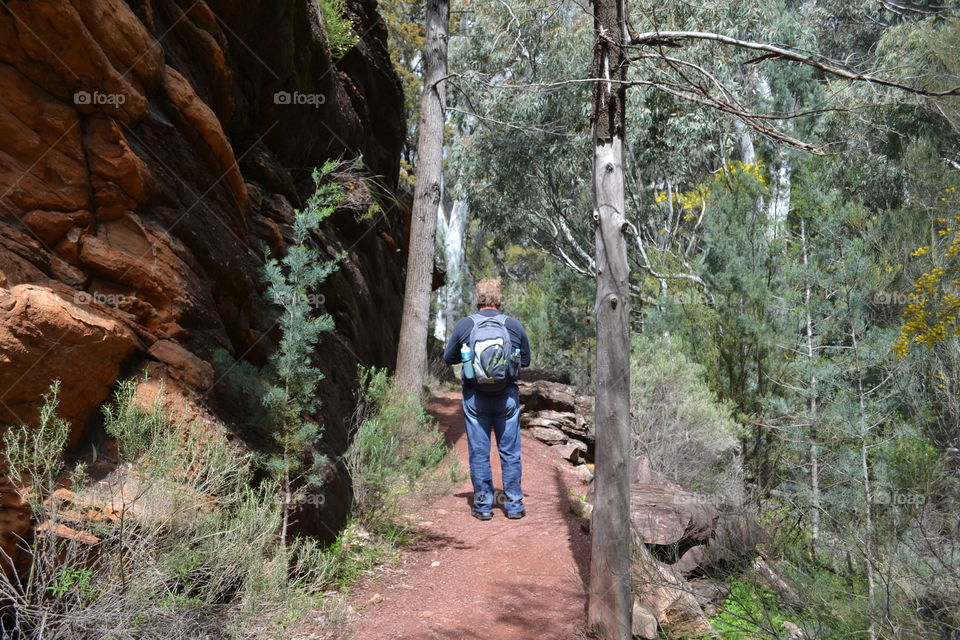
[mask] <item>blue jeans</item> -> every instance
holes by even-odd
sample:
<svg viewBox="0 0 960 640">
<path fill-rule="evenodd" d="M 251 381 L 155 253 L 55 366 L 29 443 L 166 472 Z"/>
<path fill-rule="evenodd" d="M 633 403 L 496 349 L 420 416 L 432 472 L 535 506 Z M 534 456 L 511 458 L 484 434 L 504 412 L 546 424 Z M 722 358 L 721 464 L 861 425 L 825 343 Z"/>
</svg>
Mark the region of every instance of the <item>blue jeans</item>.
<svg viewBox="0 0 960 640">
<path fill-rule="evenodd" d="M 521 444 L 519 422 L 520 406 L 517 386 L 511 385 L 501 393 L 491 394 L 476 391 L 471 387 L 464 387 L 462 403 L 465 418 L 471 476 L 474 493 L 474 511 L 492 511 L 494 492 L 490 462 L 490 434 L 492 429 L 496 438 L 501 463 L 504 498 L 504 507 L 507 513 L 516 513 L 524 511 L 521 483 L 522 466 L 521 461 Z"/>
</svg>

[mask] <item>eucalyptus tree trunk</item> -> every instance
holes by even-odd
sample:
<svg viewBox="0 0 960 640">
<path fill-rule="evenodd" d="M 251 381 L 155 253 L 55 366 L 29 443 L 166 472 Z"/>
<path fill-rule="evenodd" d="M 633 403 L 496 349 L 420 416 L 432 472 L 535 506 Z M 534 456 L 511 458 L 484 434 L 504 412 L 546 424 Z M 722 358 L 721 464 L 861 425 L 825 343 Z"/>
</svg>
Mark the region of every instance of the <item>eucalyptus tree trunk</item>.
<svg viewBox="0 0 960 640">
<path fill-rule="evenodd" d="M 817 389 L 818 383 L 816 372 L 816 363 L 811 305 L 812 305 L 812 284 L 810 280 L 808 251 L 804 220 L 801 218 L 800 222 L 803 264 L 806 271 L 805 276 L 805 314 L 807 358 L 810 372 L 808 411 L 811 420 L 809 429 L 810 443 L 810 478 L 812 498 L 811 525 L 811 556 L 816 560 L 820 537 L 820 518 L 821 512 L 820 493 L 818 397 Z"/>
<path fill-rule="evenodd" d="M 434 322 L 434 337 L 443 342 L 446 338 L 446 331 L 456 320 L 456 314 L 462 310 L 464 299 L 464 284 L 467 270 L 464 239 L 468 212 L 468 198 L 457 199 L 450 201 L 448 197 L 443 199 L 437 213 L 438 237 L 437 246 L 442 249 L 446 270 L 446 282 L 438 292 L 438 302 L 436 316 Z M 446 204 L 450 202 L 449 211 Z"/>
<path fill-rule="evenodd" d="M 758 210 L 766 209 L 768 225 L 767 237 L 771 242 L 784 234 L 791 203 L 793 162 L 788 145 L 778 144 L 775 150 L 775 158 L 769 168 L 769 200 L 761 196 L 758 200 Z M 753 164 L 757 161 L 752 131 L 741 119 L 734 118 L 734 128 L 741 161 L 746 164 Z M 751 73 L 752 83 L 764 108 L 771 111 L 776 109 L 776 101 L 769 81 L 763 70 L 757 70 Z M 792 133 L 793 128 L 792 121 L 788 119 L 782 124 L 786 132 Z"/>
<path fill-rule="evenodd" d="M 630 298 L 625 232 L 625 203 L 623 161 L 626 62 L 625 48 L 625 0 L 594 0 L 595 50 L 593 77 L 598 78 L 593 87 L 593 216 L 596 226 L 596 325 L 597 329 L 596 390 L 595 500 L 591 526 L 592 536 L 588 624 L 599 636 L 608 640 L 627 640 L 631 639 L 632 591 L 630 581 L 630 516 L 629 512 L 630 464 L 629 302 Z"/>
<path fill-rule="evenodd" d="M 442 159 L 449 10 L 449 0 L 427 0 L 426 29 L 424 51 L 424 84 L 418 133 L 416 178 L 408 250 L 403 313 L 397 356 L 396 379 L 403 388 L 420 392 L 427 369 L 427 338 L 430 322 L 430 299 L 435 250 L 437 212 L 441 196 Z"/>
<path fill-rule="evenodd" d="M 870 612 L 870 623 L 868 629 L 869 640 L 876 640 L 877 636 L 874 612 L 876 593 L 873 548 L 873 508 L 874 496 L 869 457 L 869 434 L 870 428 L 867 424 L 865 393 L 863 382 L 863 371 L 859 351 L 859 345 L 855 326 L 851 326 L 851 344 L 854 355 L 856 367 L 859 414 L 860 457 L 865 505 L 865 522 L 864 553 Z"/>
</svg>

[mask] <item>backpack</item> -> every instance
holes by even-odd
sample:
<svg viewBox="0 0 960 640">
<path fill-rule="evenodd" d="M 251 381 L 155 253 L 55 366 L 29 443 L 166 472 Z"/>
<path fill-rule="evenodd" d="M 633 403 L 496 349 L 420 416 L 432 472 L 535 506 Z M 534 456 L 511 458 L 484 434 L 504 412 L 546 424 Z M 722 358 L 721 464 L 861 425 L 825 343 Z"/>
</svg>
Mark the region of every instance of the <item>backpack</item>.
<svg viewBox="0 0 960 640">
<path fill-rule="evenodd" d="M 469 338 L 469 345 L 473 353 L 474 386 L 483 391 L 493 392 L 502 390 L 519 375 L 519 359 L 513 357 L 511 337 L 506 327 L 507 316 L 502 314 L 490 317 L 478 313 L 470 316 L 474 323 Z"/>
</svg>

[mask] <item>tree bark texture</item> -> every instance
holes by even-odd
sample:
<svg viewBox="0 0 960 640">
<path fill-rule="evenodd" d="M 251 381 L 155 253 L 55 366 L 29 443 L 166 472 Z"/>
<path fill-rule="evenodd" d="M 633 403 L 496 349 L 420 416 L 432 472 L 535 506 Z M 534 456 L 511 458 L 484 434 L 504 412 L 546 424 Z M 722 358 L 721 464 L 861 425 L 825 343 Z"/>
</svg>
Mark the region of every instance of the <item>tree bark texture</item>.
<svg viewBox="0 0 960 640">
<path fill-rule="evenodd" d="M 596 316 L 597 338 L 595 425 L 596 429 L 596 449 L 595 502 L 592 518 L 592 537 L 588 625 L 602 638 L 613 640 L 630 640 L 633 596 L 630 579 L 630 524 L 629 503 L 631 447 L 630 438 L 630 406 L 629 269 L 627 258 L 623 160 L 625 84 L 627 60 L 624 54 L 625 10 L 624 0 L 594 0 L 595 31 L 594 77 L 602 79 L 594 83 L 593 102 L 593 216 L 596 226 Z"/>
<path fill-rule="evenodd" d="M 426 36 L 424 50 L 424 83 L 418 133 L 416 178 L 410 230 L 402 321 L 397 353 L 396 379 L 401 388 L 417 392 L 421 390 L 427 369 L 427 338 L 430 321 L 430 299 L 434 261 L 437 212 L 441 196 L 442 160 L 449 11 L 449 0 L 428 0 L 426 15 Z"/>
</svg>

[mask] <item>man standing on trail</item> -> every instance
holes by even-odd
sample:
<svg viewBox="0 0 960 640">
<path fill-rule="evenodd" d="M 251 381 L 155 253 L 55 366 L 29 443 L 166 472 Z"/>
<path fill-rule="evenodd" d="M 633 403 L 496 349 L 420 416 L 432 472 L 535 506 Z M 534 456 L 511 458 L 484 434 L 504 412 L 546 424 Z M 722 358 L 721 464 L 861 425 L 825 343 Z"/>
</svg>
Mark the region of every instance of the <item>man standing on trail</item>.
<svg viewBox="0 0 960 640">
<path fill-rule="evenodd" d="M 462 363 L 462 400 L 468 443 L 470 470 L 474 493 L 472 515 L 481 520 L 491 520 L 494 492 L 490 460 L 490 430 L 496 437 L 501 463 L 504 499 L 503 506 L 509 519 L 519 519 L 525 515 L 521 485 L 521 446 L 519 426 L 519 393 L 517 383 L 521 366 L 528 367 L 531 359 L 528 337 L 520 321 L 501 313 L 502 296 L 500 282 L 494 278 L 484 278 L 476 286 L 478 312 L 458 321 L 445 348 L 444 361 L 450 365 Z"/>
</svg>

